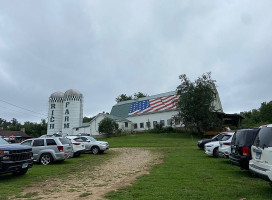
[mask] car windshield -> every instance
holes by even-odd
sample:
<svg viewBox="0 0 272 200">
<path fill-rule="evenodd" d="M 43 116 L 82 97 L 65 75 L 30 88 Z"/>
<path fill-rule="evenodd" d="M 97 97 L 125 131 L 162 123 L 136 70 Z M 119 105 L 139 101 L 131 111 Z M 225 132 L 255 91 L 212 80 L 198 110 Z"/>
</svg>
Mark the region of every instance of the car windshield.
<svg viewBox="0 0 272 200">
<path fill-rule="evenodd" d="M 77 142 L 82 142 L 84 141 L 80 138 L 75 138 L 73 139 Z"/>
<path fill-rule="evenodd" d="M 262 128 L 259 132 L 259 133 L 256 138 L 254 142 L 254 144 L 255 146 L 263 148 L 268 147 L 272 147 L 272 128 L 268 127 L 266 128 Z"/>
<path fill-rule="evenodd" d="M 95 142 L 97 140 L 92 137 L 88 136 L 87 136 L 86 138 L 91 141 Z"/>
<path fill-rule="evenodd" d="M 225 141 L 229 139 L 231 136 L 232 135 L 224 135 L 222 139 L 221 140 L 221 141 Z"/>
<path fill-rule="evenodd" d="M 62 144 L 71 144 L 71 141 L 69 139 L 62 137 L 64 138 L 59 138 L 59 140 L 60 140 Z"/>
<path fill-rule="evenodd" d="M 220 140 L 222 137 L 222 133 L 218 134 L 211 138 L 214 139 L 218 138 Z"/>
<path fill-rule="evenodd" d="M 8 142 L 1 138 L 0 137 L 0 142 L 1 146 L 3 144 L 10 144 Z"/>
</svg>

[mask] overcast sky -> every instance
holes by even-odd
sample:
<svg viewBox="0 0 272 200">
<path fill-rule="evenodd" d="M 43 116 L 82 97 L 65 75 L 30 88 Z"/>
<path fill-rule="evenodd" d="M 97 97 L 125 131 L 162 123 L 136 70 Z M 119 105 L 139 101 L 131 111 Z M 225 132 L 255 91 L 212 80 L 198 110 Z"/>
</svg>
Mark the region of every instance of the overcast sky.
<svg viewBox="0 0 272 200">
<path fill-rule="evenodd" d="M 39 122 L 41 118 L 47 118 L 49 96 L 56 91 L 64 92 L 69 89 L 76 89 L 84 95 L 84 116 L 93 116 L 103 111 L 110 112 L 117 96 L 123 93 L 130 95 L 140 91 L 149 95 L 153 95 L 175 90 L 180 81 L 177 77 L 181 74 L 186 74 L 192 81 L 206 72 L 212 72 L 212 78 L 216 80 L 217 86 L 224 112 L 229 113 L 236 113 L 242 111 L 247 111 L 260 107 L 261 103 L 271 101 L 272 69 L 272 0 L 266 0 L 257 1 L 215 0 L 204 1 L 196 0 L 102 0 L 45 0 L 0 0 L 0 117 L 10 121 L 13 117 L 22 123 L 26 121 Z"/>
</svg>

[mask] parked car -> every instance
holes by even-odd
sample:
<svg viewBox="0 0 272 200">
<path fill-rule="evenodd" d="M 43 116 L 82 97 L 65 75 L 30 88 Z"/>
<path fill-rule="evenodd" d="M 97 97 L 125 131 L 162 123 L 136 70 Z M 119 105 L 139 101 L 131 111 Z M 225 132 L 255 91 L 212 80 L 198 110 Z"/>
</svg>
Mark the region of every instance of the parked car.
<svg viewBox="0 0 272 200">
<path fill-rule="evenodd" d="M 94 154 L 103 153 L 104 151 L 109 149 L 109 145 L 108 142 L 100 141 L 98 141 L 94 138 L 90 136 L 80 136 L 80 137 L 84 142 L 86 146 L 86 149 L 90 151 Z"/>
<path fill-rule="evenodd" d="M 222 133 L 220 133 L 211 138 L 206 138 L 199 140 L 197 144 L 200 149 L 204 149 L 204 145 L 210 142 L 217 141 L 221 140 L 224 135 L 223 131 Z"/>
<path fill-rule="evenodd" d="M 255 139 L 254 143 L 251 148 L 252 158 L 253 159 L 249 161 L 249 170 L 263 179 L 269 181 L 271 184 L 272 180 L 272 127 L 261 128 Z"/>
<path fill-rule="evenodd" d="M 86 151 L 85 144 L 84 144 L 82 139 L 80 137 L 76 136 L 67 136 L 67 138 L 72 142 L 73 152 L 73 156 L 71 157 L 76 157 L 80 156 L 80 154 L 85 152 Z"/>
<path fill-rule="evenodd" d="M 231 143 L 234 133 L 235 132 L 228 132 L 222 139 L 222 141 L 219 141 L 219 157 L 226 158 L 228 158 L 231 152 Z M 225 137 L 227 138 L 224 138 Z"/>
<path fill-rule="evenodd" d="M 26 140 L 21 143 L 21 145 L 26 145 L 32 147 L 34 162 L 38 162 L 44 165 L 52 164 L 55 161 L 62 161 L 66 159 L 71 156 L 72 152 L 72 144 L 67 138 L 51 137 L 49 138 L 35 138 Z"/>
<path fill-rule="evenodd" d="M 205 153 L 209 155 L 211 155 L 215 157 L 219 157 L 219 141 L 224 141 L 229 139 L 231 136 L 232 135 L 228 133 L 230 132 L 223 132 L 222 135 L 223 133 L 223 137 L 218 141 L 215 141 L 207 143 L 204 145 Z"/>
<path fill-rule="evenodd" d="M 249 159 L 250 161 L 252 157 L 251 154 L 251 147 L 259 130 L 261 130 L 259 128 L 255 128 L 253 129 L 243 129 L 236 131 L 232 139 L 231 146 L 231 153 L 229 156 L 230 161 L 233 165 L 237 165 L 238 166 L 242 169 L 249 169 Z"/>
<path fill-rule="evenodd" d="M 0 137 L 0 174 L 8 173 L 12 173 L 15 175 L 23 175 L 29 171 L 27 170 L 33 166 L 33 155 L 31 147 L 19 145 L 20 144 L 10 144 L 5 140 Z"/>
</svg>

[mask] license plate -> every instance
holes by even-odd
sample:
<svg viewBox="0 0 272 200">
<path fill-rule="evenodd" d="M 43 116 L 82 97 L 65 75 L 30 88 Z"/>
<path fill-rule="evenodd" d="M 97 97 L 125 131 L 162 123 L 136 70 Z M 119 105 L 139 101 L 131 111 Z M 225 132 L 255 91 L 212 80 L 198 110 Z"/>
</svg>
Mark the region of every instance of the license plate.
<svg viewBox="0 0 272 200">
<path fill-rule="evenodd" d="M 28 167 L 28 163 L 24 163 L 23 165 L 22 163 L 22 168 L 27 168 Z"/>
<path fill-rule="evenodd" d="M 260 159 L 261 158 L 261 154 L 257 152 L 256 153 L 256 159 Z"/>
</svg>

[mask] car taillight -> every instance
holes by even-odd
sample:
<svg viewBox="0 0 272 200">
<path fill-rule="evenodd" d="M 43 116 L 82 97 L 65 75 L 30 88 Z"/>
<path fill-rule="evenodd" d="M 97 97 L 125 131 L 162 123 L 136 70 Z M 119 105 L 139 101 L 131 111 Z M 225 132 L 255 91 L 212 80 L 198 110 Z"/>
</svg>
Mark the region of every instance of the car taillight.
<svg viewBox="0 0 272 200">
<path fill-rule="evenodd" d="M 58 149 L 61 153 L 63 150 L 63 146 L 57 146 Z"/>
<path fill-rule="evenodd" d="M 73 143 L 75 145 L 80 145 L 80 143 L 75 143 L 77 142 Z"/>
<path fill-rule="evenodd" d="M 231 145 L 231 142 L 226 142 L 224 143 L 222 144 L 224 145 Z"/>
<path fill-rule="evenodd" d="M 243 156 L 249 156 L 249 148 L 247 147 L 242 147 L 242 150 Z"/>
</svg>

